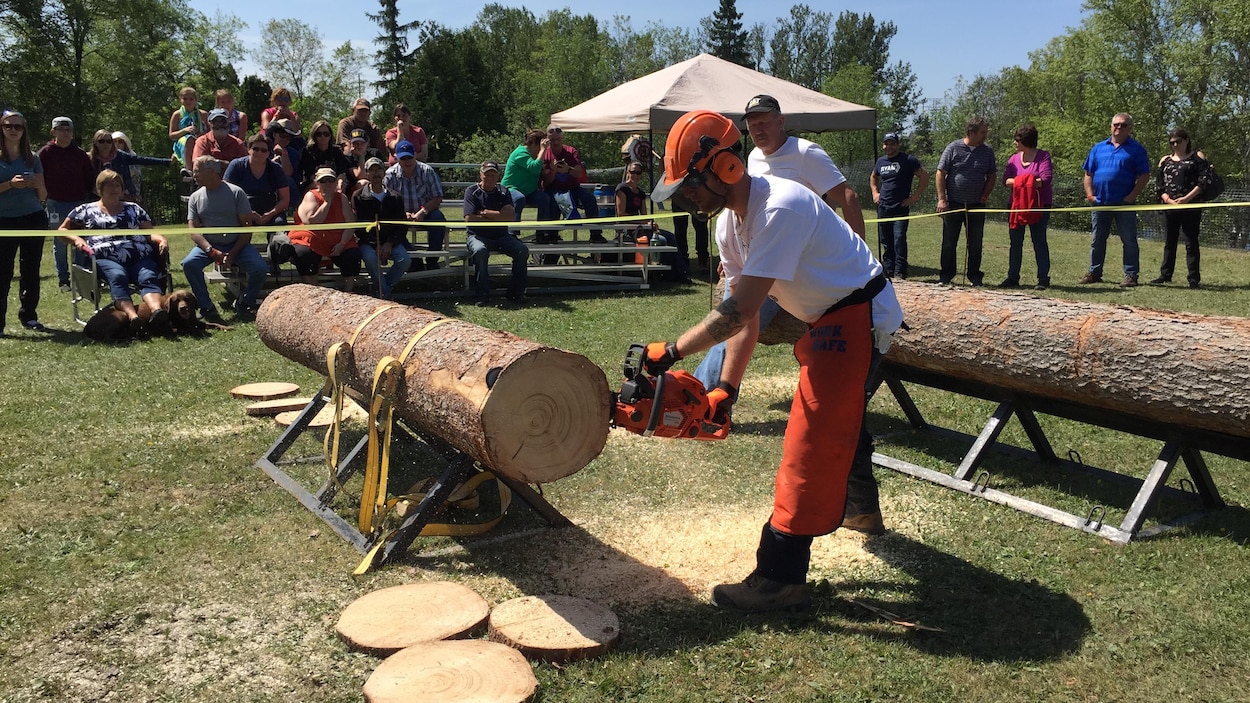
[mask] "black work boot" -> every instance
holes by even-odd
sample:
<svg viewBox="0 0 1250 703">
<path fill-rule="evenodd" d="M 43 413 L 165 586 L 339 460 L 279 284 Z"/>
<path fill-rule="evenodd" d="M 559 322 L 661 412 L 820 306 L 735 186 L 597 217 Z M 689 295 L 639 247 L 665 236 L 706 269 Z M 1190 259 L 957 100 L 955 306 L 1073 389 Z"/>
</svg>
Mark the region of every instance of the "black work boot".
<svg viewBox="0 0 1250 703">
<path fill-rule="evenodd" d="M 778 610 L 796 611 L 805 609 L 811 605 L 811 597 L 806 581 L 812 537 L 790 535 L 779 531 L 766 523 L 763 528 L 757 554 L 757 567 L 744 581 L 734 584 L 722 584 L 713 588 L 711 601 L 715 607 L 742 612 L 760 612 Z"/>
</svg>

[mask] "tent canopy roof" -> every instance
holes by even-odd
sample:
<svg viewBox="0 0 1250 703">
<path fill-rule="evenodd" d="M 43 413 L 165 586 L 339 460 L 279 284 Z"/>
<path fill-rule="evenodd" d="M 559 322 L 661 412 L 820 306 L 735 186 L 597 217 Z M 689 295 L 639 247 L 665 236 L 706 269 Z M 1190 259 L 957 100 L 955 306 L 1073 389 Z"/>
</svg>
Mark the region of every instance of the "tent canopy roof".
<svg viewBox="0 0 1250 703">
<path fill-rule="evenodd" d="M 778 78 L 764 74 L 705 53 L 621 85 L 571 108 L 552 115 L 551 121 L 566 131 L 581 132 L 600 132 L 667 131 L 683 113 L 696 109 L 710 109 L 740 121 L 747 102 L 756 94 L 768 94 L 777 99 L 785 116 L 787 132 L 816 132 L 876 128 L 876 111 L 871 108 L 837 99 Z"/>
</svg>

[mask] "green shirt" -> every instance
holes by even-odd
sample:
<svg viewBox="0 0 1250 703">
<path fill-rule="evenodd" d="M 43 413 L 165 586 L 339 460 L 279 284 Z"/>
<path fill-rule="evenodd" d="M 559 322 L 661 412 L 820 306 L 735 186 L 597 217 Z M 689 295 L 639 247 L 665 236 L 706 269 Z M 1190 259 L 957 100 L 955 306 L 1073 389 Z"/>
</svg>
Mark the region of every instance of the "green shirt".
<svg viewBox="0 0 1250 703">
<path fill-rule="evenodd" d="M 501 183 L 505 188 L 514 189 L 526 196 L 538 190 L 538 182 L 542 171 L 543 163 L 541 159 L 531 157 L 524 144 L 517 146 L 509 157 L 505 166 Z"/>
</svg>

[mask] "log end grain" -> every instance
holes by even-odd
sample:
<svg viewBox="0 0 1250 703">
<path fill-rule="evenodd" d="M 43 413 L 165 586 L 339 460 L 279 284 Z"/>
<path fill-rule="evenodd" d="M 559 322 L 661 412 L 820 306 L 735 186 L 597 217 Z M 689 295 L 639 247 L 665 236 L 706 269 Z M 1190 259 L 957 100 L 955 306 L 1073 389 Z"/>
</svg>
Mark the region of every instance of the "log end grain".
<svg viewBox="0 0 1250 703">
<path fill-rule="evenodd" d="M 603 655 L 619 642 L 621 634 L 618 618 L 611 610 L 583 599 L 558 595 L 518 597 L 496 606 L 490 615 L 489 630 L 491 639 L 514 647 L 531 659 L 555 663 L 578 660 Z"/>
<path fill-rule="evenodd" d="M 295 395 L 299 390 L 299 386 L 293 383 L 285 382 L 258 382 L 237 386 L 230 391 L 231 396 L 236 399 L 262 400 L 268 400 L 284 398 Z"/>
<path fill-rule="evenodd" d="M 472 590 L 460 584 L 448 582 L 434 582 L 401 585 L 369 593 L 350 604 L 342 613 L 336 627 L 337 635 L 351 648 L 381 655 L 387 655 L 419 643 L 464 637 L 480 629 L 488 619 L 489 605 Z"/>
<path fill-rule="evenodd" d="M 539 684 L 530 665 L 519 652 L 502 644 L 478 640 L 421 643 L 405 649 L 383 661 L 363 686 L 364 699 L 369 703 L 523 703 L 533 700 Z"/>
</svg>

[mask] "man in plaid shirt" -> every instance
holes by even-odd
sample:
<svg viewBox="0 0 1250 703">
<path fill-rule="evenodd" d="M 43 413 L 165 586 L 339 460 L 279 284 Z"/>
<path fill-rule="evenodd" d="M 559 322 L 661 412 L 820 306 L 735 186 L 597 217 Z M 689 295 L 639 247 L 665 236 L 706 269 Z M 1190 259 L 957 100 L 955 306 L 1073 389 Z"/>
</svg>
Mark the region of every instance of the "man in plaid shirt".
<svg viewBox="0 0 1250 703">
<path fill-rule="evenodd" d="M 433 168 L 415 158 L 415 146 L 407 140 L 398 143 L 395 148 L 397 163 L 388 169 L 383 179 L 383 185 L 385 189 L 398 195 L 403 201 L 407 219 L 415 223 L 446 222 L 446 217 L 440 210 L 443 194 L 440 178 Z M 443 250 L 446 231 L 445 227 L 429 227 L 428 232 L 429 250 Z M 427 270 L 438 268 L 440 260 L 436 257 L 426 258 L 424 266 Z M 418 270 L 416 264 L 420 259 L 414 259 L 414 270 Z"/>
</svg>

